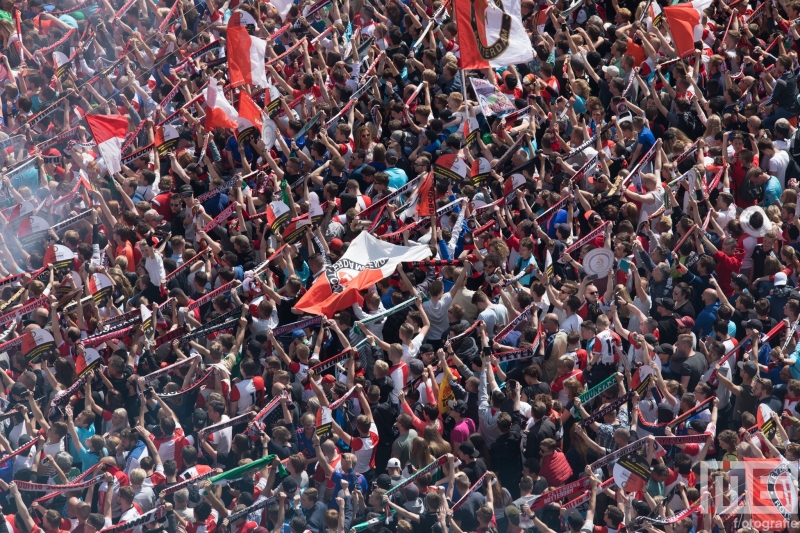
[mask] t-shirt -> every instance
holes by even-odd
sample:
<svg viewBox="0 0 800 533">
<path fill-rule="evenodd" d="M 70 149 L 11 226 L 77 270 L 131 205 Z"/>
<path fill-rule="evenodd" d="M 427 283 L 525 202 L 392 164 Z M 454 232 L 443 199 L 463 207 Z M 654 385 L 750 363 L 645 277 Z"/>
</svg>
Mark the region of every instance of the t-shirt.
<svg viewBox="0 0 800 533">
<path fill-rule="evenodd" d="M 436 304 L 431 301 L 423 302 L 423 307 L 430 322 L 430 328 L 426 338 L 437 341 L 441 339 L 443 335 L 449 328 L 449 321 L 447 313 L 452 303 L 452 298 L 449 292 L 444 293 Z"/>
<path fill-rule="evenodd" d="M 508 321 L 508 313 L 506 307 L 501 304 L 496 304 L 487 308 L 478 315 L 478 319 L 484 321 L 486 333 L 489 337 L 493 337 L 496 325 L 501 324 L 506 324 Z"/>
<path fill-rule="evenodd" d="M 362 473 L 367 472 L 375 467 L 375 454 L 379 440 L 378 432 L 376 424 L 374 422 L 370 424 L 369 434 L 367 437 L 353 436 L 351 442 L 351 449 L 357 460 L 356 467 L 356 471 Z"/>
<path fill-rule="evenodd" d="M 705 359 L 703 355 L 696 353 L 686 359 L 681 366 L 680 377 L 689 376 L 689 381 L 687 386 L 687 390 L 693 391 L 706 369 Z"/>
<path fill-rule="evenodd" d="M 637 138 L 637 142 L 641 145 L 640 156 L 643 156 L 655 143 L 655 138 L 651 130 L 645 127 L 639 134 Z"/>
</svg>

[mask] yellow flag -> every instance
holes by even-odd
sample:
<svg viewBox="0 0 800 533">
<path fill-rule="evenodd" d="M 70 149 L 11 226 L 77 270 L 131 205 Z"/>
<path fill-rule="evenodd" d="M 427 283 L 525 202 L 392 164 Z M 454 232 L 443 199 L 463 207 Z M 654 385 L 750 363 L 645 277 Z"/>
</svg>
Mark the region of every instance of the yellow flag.
<svg viewBox="0 0 800 533">
<path fill-rule="evenodd" d="M 445 365 L 443 378 L 439 388 L 439 408 L 440 414 L 445 415 L 450 411 L 450 402 L 455 400 L 455 396 L 450 385 L 450 381 L 454 379 L 451 372 L 449 366 Z"/>
</svg>

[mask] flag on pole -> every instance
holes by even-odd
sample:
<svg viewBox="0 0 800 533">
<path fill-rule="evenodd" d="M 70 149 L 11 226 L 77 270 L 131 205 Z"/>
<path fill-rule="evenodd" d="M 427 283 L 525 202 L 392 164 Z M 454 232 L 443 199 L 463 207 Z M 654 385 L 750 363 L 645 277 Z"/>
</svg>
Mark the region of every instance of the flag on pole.
<svg viewBox="0 0 800 533">
<path fill-rule="evenodd" d="M 367 232 L 361 232 L 354 240 L 340 260 L 326 268 L 306 293 L 295 305 L 295 309 L 308 313 L 318 315 L 323 314 L 331 318 L 336 310 L 348 308 L 354 303 L 362 303 L 363 299 L 359 292 L 393 273 L 400 262 L 425 260 L 431 255 L 428 246 L 407 247 L 395 245 L 378 239 Z"/>
<path fill-rule="evenodd" d="M 432 216 L 436 213 L 436 209 L 434 179 L 434 175 L 433 171 L 430 171 L 427 176 L 423 179 L 417 194 L 418 200 L 416 204 L 416 210 L 420 217 Z"/>
<path fill-rule="evenodd" d="M 174 150 L 177 146 L 179 139 L 179 134 L 176 127 L 172 125 L 167 124 L 155 127 L 155 145 L 159 155 L 163 155 L 170 151 Z"/>
<path fill-rule="evenodd" d="M 233 87 L 244 85 L 258 86 L 264 88 L 268 87 L 265 66 L 266 41 L 255 37 L 248 33 L 246 26 L 236 23 L 231 23 L 243 13 L 237 10 L 231 17 L 227 27 L 226 38 L 226 56 L 228 60 L 228 68 L 230 75 L 230 82 Z"/>
<path fill-rule="evenodd" d="M 238 113 L 228 101 L 224 95 L 222 88 L 218 86 L 216 78 L 209 78 L 208 85 L 204 92 L 205 100 L 205 110 L 206 114 L 205 127 L 208 130 L 217 127 L 237 130 L 237 123 Z"/>
<path fill-rule="evenodd" d="M 455 0 L 456 20 L 459 28 L 461 63 L 462 69 L 480 69 L 488 67 L 499 67 L 530 62 L 533 58 L 533 51 L 530 39 L 523 26 L 521 16 L 521 0 L 501 0 L 492 2 L 488 0 Z"/>
<path fill-rule="evenodd" d="M 98 149 L 110 173 L 120 172 L 121 168 L 121 148 L 125 140 L 126 133 L 128 129 L 128 121 L 123 115 L 99 115 L 87 114 L 85 117 L 90 130 L 97 144 Z"/>
<path fill-rule="evenodd" d="M 237 109 L 238 115 L 237 122 L 238 126 L 237 131 L 237 141 L 242 142 L 249 134 L 259 138 L 262 128 L 262 111 L 252 98 L 245 92 L 239 93 L 239 100 L 237 104 Z"/>
<path fill-rule="evenodd" d="M 694 54 L 695 48 L 694 43 L 702 40 L 703 28 L 702 22 L 703 16 L 703 11 L 712 5 L 712 0 L 693 0 L 692 2 L 676 5 L 663 7 L 663 13 L 669 23 L 669 27 L 678 52 L 682 58 L 690 56 Z"/>
</svg>

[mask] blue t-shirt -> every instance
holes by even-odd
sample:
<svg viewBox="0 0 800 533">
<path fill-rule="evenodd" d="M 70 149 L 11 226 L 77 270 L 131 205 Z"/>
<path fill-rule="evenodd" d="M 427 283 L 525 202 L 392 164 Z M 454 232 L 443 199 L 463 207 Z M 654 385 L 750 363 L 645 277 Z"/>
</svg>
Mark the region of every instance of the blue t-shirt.
<svg viewBox="0 0 800 533">
<path fill-rule="evenodd" d="M 213 218 L 219 215 L 230 203 L 230 201 L 227 194 L 221 193 L 209 199 L 203 203 L 203 207 L 208 215 Z"/>
<path fill-rule="evenodd" d="M 638 136 L 637 141 L 642 147 L 641 153 L 640 155 L 642 156 L 654 145 L 656 141 L 652 131 L 645 126 Z"/>
<path fill-rule="evenodd" d="M 344 473 L 338 470 L 334 471 L 331 476 L 331 480 L 334 484 L 333 492 L 332 493 L 329 504 L 329 509 L 339 510 L 335 500 L 338 493 L 341 489 L 341 482 L 343 479 L 348 482 L 350 491 L 356 488 L 361 490 L 362 494 L 366 494 L 368 489 L 367 481 L 362 474 L 356 473 L 354 469 L 350 469 L 349 473 Z"/>
<path fill-rule="evenodd" d="M 389 182 L 388 184 L 389 188 L 396 190 L 404 185 L 408 182 L 408 178 L 405 172 L 401 169 L 394 167 L 384 170 L 389 177 Z"/>
<path fill-rule="evenodd" d="M 758 204 L 765 208 L 779 201 L 782 194 L 782 188 L 779 180 L 775 176 L 770 176 L 764 186 L 764 199 Z"/>
</svg>

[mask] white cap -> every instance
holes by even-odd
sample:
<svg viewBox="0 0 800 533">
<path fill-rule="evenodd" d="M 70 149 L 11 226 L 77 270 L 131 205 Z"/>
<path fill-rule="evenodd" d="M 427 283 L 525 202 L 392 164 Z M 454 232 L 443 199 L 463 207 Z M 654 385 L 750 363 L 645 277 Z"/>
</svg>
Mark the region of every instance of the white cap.
<svg viewBox="0 0 800 533">
<path fill-rule="evenodd" d="M 399 459 L 395 458 L 390 458 L 387 464 L 387 468 L 396 468 L 400 469 L 401 465 Z"/>
<path fill-rule="evenodd" d="M 779 272 L 774 275 L 774 280 L 773 282 L 774 286 L 785 286 L 787 283 L 788 279 L 786 273 L 782 272 Z"/>
</svg>

